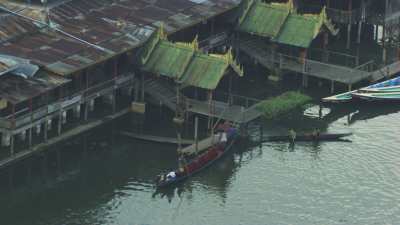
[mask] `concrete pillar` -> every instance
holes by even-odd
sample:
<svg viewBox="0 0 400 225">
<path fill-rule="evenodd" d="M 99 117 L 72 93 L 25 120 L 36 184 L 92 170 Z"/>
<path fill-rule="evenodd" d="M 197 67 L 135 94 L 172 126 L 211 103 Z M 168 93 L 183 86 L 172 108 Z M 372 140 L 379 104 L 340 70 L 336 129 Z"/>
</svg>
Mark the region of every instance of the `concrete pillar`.
<svg viewBox="0 0 400 225">
<path fill-rule="evenodd" d="M 358 23 L 357 39 L 357 44 L 360 44 L 361 42 L 362 27 L 363 23 L 364 22 L 360 21 Z"/>
<path fill-rule="evenodd" d="M 14 154 L 14 136 L 15 135 L 11 134 L 10 141 L 10 155 L 13 156 Z"/>
<path fill-rule="evenodd" d="M 48 121 L 50 120 L 46 120 L 46 122 L 44 124 L 44 141 L 47 142 L 48 136 L 49 125 Z"/>
<path fill-rule="evenodd" d="M 63 114 L 61 110 L 59 113 L 57 127 L 57 134 L 59 135 L 61 134 L 62 124 L 63 117 L 62 114 Z"/>
<path fill-rule="evenodd" d="M 40 135 L 41 129 L 41 124 L 37 124 L 35 127 L 35 131 L 36 135 Z"/>
<path fill-rule="evenodd" d="M 32 127 L 28 129 L 28 144 L 30 150 L 32 146 L 32 130 L 33 128 Z"/>
<path fill-rule="evenodd" d="M 87 101 L 85 104 L 84 119 L 86 122 L 88 119 L 89 105 Z"/>
<path fill-rule="evenodd" d="M 80 118 L 81 110 L 81 104 L 79 104 L 75 106 L 73 110 L 74 114 L 74 117 L 78 119 Z"/>
<path fill-rule="evenodd" d="M 21 141 L 25 141 L 26 139 L 26 130 L 25 130 L 21 131 L 21 133 L 19 135 Z"/>
<path fill-rule="evenodd" d="M 62 124 L 66 124 L 67 120 L 67 111 L 62 111 L 61 115 L 62 119 Z"/>
<path fill-rule="evenodd" d="M 94 111 L 95 99 L 91 99 L 90 101 L 89 99 L 89 111 Z"/>
<path fill-rule="evenodd" d="M 346 48 L 349 49 L 350 49 L 351 37 L 351 28 L 352 24 L 350 22 L 347 26 L 347 37 Z"/>
<path fill-rule="evenodd" d="M 48 119 L 46 125 L 47 123 L 47 129 L 45 130 L 50 131 L 52 128 L 52 119 L 50 118 Z"/>
<path fill-rule="evenodd" d="M 334 93 L 334 82 L 335 81 L 331 80 L 331 88 L 330 89 L 331 93 Z"/>
<path fill-rule="evenodd" d="M 3 147 L 6 147 L 10 146 L 11 142 L 11 133 L 9 132 L 6 132 L 2 133 L 2 139 L 1 143 Z"/>
<path fill-rule="evenodd" d="M 348 20 L 347 35 L 347 41 L 346 48 L 349 49 L 350 49 L 351 37 L 351 25 L 352 27 L 351 21 L 351 17 L 349 22 Z M 351 13 L 352 7 L 352 0 L 349 0 L 348 3 L 348 9 L 349 13 Z"/>
</svg>

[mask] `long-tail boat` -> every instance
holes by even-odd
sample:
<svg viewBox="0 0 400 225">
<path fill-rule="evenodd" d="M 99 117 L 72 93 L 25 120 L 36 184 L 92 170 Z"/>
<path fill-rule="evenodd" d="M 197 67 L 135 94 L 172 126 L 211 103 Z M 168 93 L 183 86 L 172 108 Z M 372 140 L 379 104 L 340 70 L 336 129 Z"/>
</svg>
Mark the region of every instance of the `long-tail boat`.
<svg viewBox="0 0 400 225">
<path fill-rule="evenodd" d="M 335 141 L 339 140 L 344 137 L 352 135 L 352 133 L 339 133 L 333 134 L 323 133 L 319 134 L 307 133 L 306 134 L 302 134 L 298 135 L 295 136 L 294 141 Z M 289 135 L 282 135 L 280 136 L 271 136 L 263 138 L 263 141 L 292 141 L 293 137 Z"/>
<path fill-rule="evenodd" d="M 400 77 L 397 77 L 392 79 L 385 81 L 372 85 L 356 90 L 348 92 L 343 93 L 336 95 L 328 97 L 322 99 L 323 102 L 336 103 L 340 103 L 352 101 L 353 97 L 357 97 L 359 93 L 372 92 L 400 92 Z"/>
<path fill-rule="evenodd" d="M 186 179 L 203 170 L 208 167 L 228 153 L 232 149 L 234 144 L 238 137 L 238 133 L 236 128 L 231 127 L 226 133 L 227 137 L 226 141 L 219 140 L 205 151 L 191 160 L 180 168 L 167 172 L 157 176 L 156 181 L 156 187 L 161 188 L 173 185 L 185 180 Z M 169 176 L 172 172 L 175 176 Z"/>
<path fill-rule="evenodd" d="M 365 92 L 367 93 L 354 93 L 352 94 L 354 98 L 356 98 L 369 101 L 391 101 L 389 102 L 396 101 L 400 101 L 400 92 L 373 92 L 369 93 Z"/>
</svg>

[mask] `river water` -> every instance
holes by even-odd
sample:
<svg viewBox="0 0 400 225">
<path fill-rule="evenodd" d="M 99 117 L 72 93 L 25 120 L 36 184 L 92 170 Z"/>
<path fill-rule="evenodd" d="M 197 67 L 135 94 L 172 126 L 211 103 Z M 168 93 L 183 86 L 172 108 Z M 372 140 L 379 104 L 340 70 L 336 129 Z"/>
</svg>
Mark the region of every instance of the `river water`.
<svg viewBox="0 0 400 225">
<path fill-rule="evenodd" d="M 400 133 L 399 124 L 400 116 L 399 107 L 379 106 L 363 106 L 324 109 L 322 113 L 326 122 L 326 130 L 333 132 L 351 132 L 355 134 L 348 138 L 351 142 L 298 143 L 294 146 L 290 146 L 286 143 L 265 143 L 261 146 L 244 144 L 238 145 L 232 153 L 215 165 L 175 188 L 170 189 L 162 193 L 155 193 L 152 184 L 153 177 L 161 171 L 175 167 L 176 163 L 175 147 L 141 142 L 118 136 L 110 141 L 108 127 L 92 132 L 88 141 L 88 149 L 84 157 L 77 157 L 77 153 L 68 153 L 72 151 L 81 152 L 82 140 L 77 139 L 57 148 L 63 148 L 62 156 L 65 160 L 61 174 L 57 176 L 51 171 L 45 180 L 34 177 L 28 185 L 22 185 L 15 190 L 1 193 L 1 224 L 25 224 L 29 225 L 68 224 L 129 224 L 133 225 L 178 224 L 207 224 L 211 225 L 232 224 L 378 224 L 399 224 L 400 218 Z M 292 119 L 291 125 L 306 129 L 315 126 L 313 118 L 318 116 L 318 112 L 315 108 L 307 111 L 307 122 L 297 118 Z M 288 128 L 286 124 L 263 122 L 264 135 L 282 132 Z M 255 140 L 259 137 L 258 127 L 250 126 L 250 133 Z"/>
</svg>

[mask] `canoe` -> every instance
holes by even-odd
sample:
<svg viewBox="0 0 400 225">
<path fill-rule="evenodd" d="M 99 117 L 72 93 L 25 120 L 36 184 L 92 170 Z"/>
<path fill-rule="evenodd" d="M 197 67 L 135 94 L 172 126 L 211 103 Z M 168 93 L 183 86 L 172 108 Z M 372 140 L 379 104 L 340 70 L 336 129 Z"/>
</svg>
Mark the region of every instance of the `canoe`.
<svg viewBox="0 0 400 225">
<path fill-rule="evenodd" d="M 340 138 L 346 137 L 352 135 L 352 133 L 338 133 L 334 134 L 322 133 L 318 135 L 320 136 L 315 136 L 312 134 L 304 134 L 296 135 L 295 141 L 333 141 L 340 140 Z M 264 141 L 291 141 L 292 139 L 292 137 L 288 135 L 285 135 L 281 136 L 271 136 L 264 138 Z"/>
<path fill-rule="evenodd" d="M 400 92 L 379 92 L 375 93 L 354 93 L 352 94 L 353 98 L 356 98 L 369 101 L 400 101 Z"/>
<path fill-rule="evenodd" d="M 359 89 L 358 93 L 359 92 L 371 93 L 380 92 L 378 93 L 387 92 L 400 92 L 400 86 L 398 85 L 389 87 L 373 88 L 365 88 Z"/>
<path fill-rule="evenodd" d="M 356 92 L 356 90 L 348 92 L 344 93 L 343 93 L 336 95 L 328 97 L 322 99 L 322 102 L 337 103 L 341 103 L 348 102 L 352 100 L 352 93 Z"/>
<path fill-rule="evenodd" d="M 221 143 L 218 143 L 210 147 L 204 152 L 198 156 L 194 158 L 188 163 L 183 166 L 183 171 L 176 169 L 172 171 L 176 174 L 176 177 L 172 179 L 167 177 L 168 172 L 157 176 L 156 181 L 156 185 L 155 183 L 157 189 L 166 187 L 174 185 L 179 183 L 194 175 L 210 166 L 227 154 L 233 147 L 234 144 L 238 137 L 237 132 L 235 128 L 235 132 L 229 136 L 225 145 L 221 145 Z"/>
<path fill-rule="evenodd" d="M 400 77 L 397 77 L 392 79 L 368 86 L 357 90 L 351 91 L 328 97 L 322 99 L 322 102 L 329 103 L 342 103 L 351 101 L 356 93 L 365 92 L 400 92 Z"/>
</svg>

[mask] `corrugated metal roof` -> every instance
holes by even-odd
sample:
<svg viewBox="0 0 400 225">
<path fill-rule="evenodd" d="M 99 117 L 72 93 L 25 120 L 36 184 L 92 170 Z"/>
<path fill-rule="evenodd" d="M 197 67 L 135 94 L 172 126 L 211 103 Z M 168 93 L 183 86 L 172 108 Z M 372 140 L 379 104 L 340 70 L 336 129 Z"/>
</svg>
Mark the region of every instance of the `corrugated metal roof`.
<svg viewBox="0 0 400 225">
<path fill-rule="evenodd" d="M 28 78 L 27 79 L 17 76 L 10 74 L 5 75 L 1 77 L 0 88 L 0 98 L 4 99 L 13 104 L 17 104 L 25 101 L 48 91 L 71 81 L 60 76 L 50 75 L 44 72 L 40 72 L 40 74 L 38 74 L 34 77 Z"/>
<path fill-rule="evenodd" d="M 50 18 L 54 26 L 83 40 L 100 46 L 107 49 L 107 52 L 94 49 L 54 31 L 36 26 L 32 23 L 12 15 L 8 15 L 4 18 L 0 16 L 0 52 L 28 59 L 37 64 L 46 67 L 51 71 L 62 75 L 66 75 L 140 45 L 147 40 L 153 31 L 163 23 L 167 32 L 171 33 L 224 12 L 235 7 L 241 0 L 209 0 L 198 2 L 191 0 L 73 0 L 57 5 L 50 9 Z M 44 9 L 26 9 L 21 11 L 24 15 L 37 15 L 36 19 L 43 18 Z"/>
</svg>

